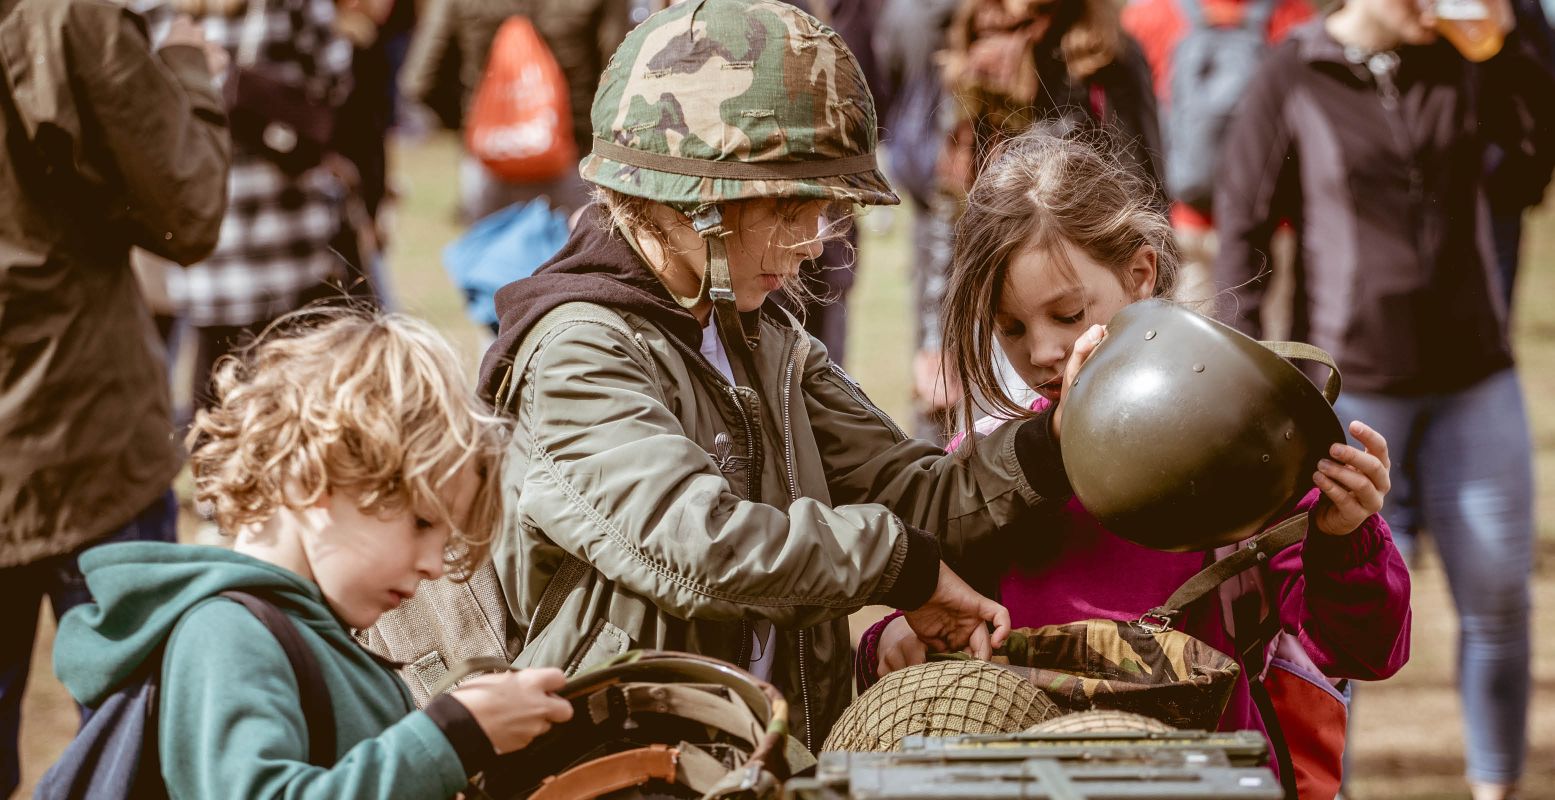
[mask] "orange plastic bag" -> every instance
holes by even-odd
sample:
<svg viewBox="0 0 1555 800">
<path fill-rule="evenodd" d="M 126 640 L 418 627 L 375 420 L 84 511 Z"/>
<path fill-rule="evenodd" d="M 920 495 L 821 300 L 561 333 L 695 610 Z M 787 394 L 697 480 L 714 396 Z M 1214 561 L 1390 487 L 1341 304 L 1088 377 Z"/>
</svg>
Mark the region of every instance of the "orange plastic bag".
<svg viewBox="0 0 1555 800">
<path fill-rule="evenodd" d="M 494 39 L 486 69 L 472 103 L 466 124 L 467 150 L 503 180 L 522 183 L 550 181 L 577 167 L 578 155 L 572 132 L 566 80 L 555 58 L 527 18 L 515 15 L 504 22 Z"/>
</svg>

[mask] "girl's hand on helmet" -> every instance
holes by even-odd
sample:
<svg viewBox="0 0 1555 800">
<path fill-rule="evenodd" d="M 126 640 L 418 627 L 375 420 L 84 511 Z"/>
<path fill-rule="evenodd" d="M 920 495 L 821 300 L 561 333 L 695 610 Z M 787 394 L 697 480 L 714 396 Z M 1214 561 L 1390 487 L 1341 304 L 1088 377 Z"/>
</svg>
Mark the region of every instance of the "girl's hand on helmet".
<svg viewBox="0 0 1555 800">
<path fill-rule="evenodd" d="M 937 587 L 928 602 L 917 610 L 905 611 L 904 618 L 925 646 L 936 652 L 952 652 L 967 648 L 974 657 L 985 660 L 991 657 L 993 648 L 1002 645 L 1010 630 L 1009 610 L 974 590 L 941 561 Z M 991 622 L 995 629 L 990 635 L 987 626 Z"/>
<path fill-rule="evenodd" d="M 574 715 L 571 703 L 555 695 L 565 685 L 566 679 L 562 671 L 554 668 L 529 668 L 478 677 L 463 684 L 450 693 L 470 712 L 499 755 L 522 749 L 557 723 L 565 722 Z"/>
<path fill-rule="evenodd" d="M 1079 370 L 1106 337 L 1107 331 L 1106 326 L 1098 324 L 1090 326 L 1075 342 L 1065 367 L 1060 396 L 1051 419 L 1052 435 L 1055 440 L 1059 440 L 1061 429 L 1061 418 L 1068 395 L 1068 391 L 1073 385 Z"/>
<path fill-rule="evenodd" d="M 889 673 L 906 667 L 924 663 L 928 652 L 927 648 L 912 629 L 906 617 L 897 617 L 889 622 L 882 631 L 877 646 L 877 674 L 882 677 Z"/>
<path fill-rule="evenodd" d="M 1351 421 L 1349 431 L 1364 446 L 1364 450 L 1345 444 L 1334 444 L 1330 450 L 1330 458 L 1321 459 L 1312 479 L 1322 495 L 1313 512 L 1313 518 L 1319 530 L 1329 535 L 1347 535 L 1357 529 L 1366 519 L 1380 511 L 1391 485 L 1389 474 L 1390 465 L 1387 442 L 1381 434 L 1359 421 Z"/>
</svg>

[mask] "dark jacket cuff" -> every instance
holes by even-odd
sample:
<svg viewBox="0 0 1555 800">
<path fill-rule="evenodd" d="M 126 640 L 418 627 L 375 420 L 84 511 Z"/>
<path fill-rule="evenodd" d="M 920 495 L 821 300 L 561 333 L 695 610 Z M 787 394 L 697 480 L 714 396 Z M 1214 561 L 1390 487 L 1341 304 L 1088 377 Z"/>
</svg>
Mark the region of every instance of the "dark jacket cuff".
<svg viewBox="0 0 1555 800">
<path fill-rule="evenodd" d="M 1020 425 L 1015 435 L 1015 450 L 1018 463 L 1028 483 L 1035 492 L 1045 500 L 1064 500 L 1074 494 L 1064 467 L 1059 441 L 1052 433 L 1052 419 L 1055 407 L 1051 406 Z"/>
<path fill-rule="evenodd" d="M 937 587 L 940 558 L 939 542 L 933 535 L 903 523 L 907 539 L 907 551 L 895 582 L 882 596 L 882 602 L 895 608 L 907 610 L 914 610 L 926 604 Z"/>
<path fill-rule="evenodd" d="M 445 735 L 458 756 L 467 775 L 474 775 L 483 771 L 495 760 L 497 754 L 491 742 L 467 708 L 450 694 L 443 694 L 433 699 L 423 710 Z"/>
</svg>

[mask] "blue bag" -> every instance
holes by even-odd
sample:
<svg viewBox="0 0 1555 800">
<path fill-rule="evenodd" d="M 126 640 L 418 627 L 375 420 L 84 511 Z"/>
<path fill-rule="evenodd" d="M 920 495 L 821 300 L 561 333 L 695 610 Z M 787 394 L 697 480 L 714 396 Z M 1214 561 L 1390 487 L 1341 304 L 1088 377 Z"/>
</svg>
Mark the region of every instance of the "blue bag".
<svg viewBox="0 0 1555 800">
<path fill-rule="evenodd" d="M 465 298 L 467 315 L 477 323 L 494 327 L 498 321 L 495 305 L 496 292 L 507 284 L 530 275 L 555 255 L 566 243 L 569 233 L 566 218 L 561 212 L 553 211 L 545 198 L 512 205 L 479 220 L 461 237 L 448 245 L 443 252 L 444 267 Z"/>
<path fill-rule="evenodd" d="M 160 647 L 122 686 L 97 706 L 60 758 L 40 779 L 34 794 L 35 800 L 142 800 L 168 797 L 156 746 L 158 698 L 162 656 Z M 308 727 L 309 763 L 325 767 L 335 763 L 335 727 L 332 707 L 319 665 L 292 622 L 269 601 L 248 593 L 232 590 L 220 595 L 239 603 L 260 619 L 282 646 L 296 676 L 301 696 L 301 705 Z"/>
</svg>

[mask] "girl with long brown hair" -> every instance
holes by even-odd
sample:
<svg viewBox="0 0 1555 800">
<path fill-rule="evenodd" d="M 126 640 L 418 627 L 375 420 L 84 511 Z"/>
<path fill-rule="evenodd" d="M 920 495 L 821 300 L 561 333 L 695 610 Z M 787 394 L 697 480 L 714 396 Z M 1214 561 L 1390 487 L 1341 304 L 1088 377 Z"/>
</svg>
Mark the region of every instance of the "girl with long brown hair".
<svg viewBox="0 0 1555 800">
<path fill-rule="evenodd" d="M 985 434 L 1011 421 L 1039 420 L 1049 425 L 1054 449 L 1061 451 L 1060 424 L 1065 388 L 1102 337 L 1112 316 L 1134 301 L 1169 295 L 1174 283 L 1177 256 L 1169 222 L 1153 200 L 1149 183 L 1111 152 L 1102 137 L 1060 137 L 1040 129 L 1026 132 L 996 151 L 972 190 L 955 236 L 943 322 L 949 369 L 992 416 L 974 424 L 972 407 L 965 409 L 967 427 Z M 1273 587 L 1281 629 L 1317 673 L 1332 679 L 1379 679 L 1394 673 L 1408 657 L 1408 576 L 1378 510 L 1387 491 L 1387 443 L 1369 427 L 1354 421 L 1349 430 L 1366 449 L 1336 445 L 1313 478 L 1316 487 L 1296 508 L 1311 515 L 1307 539 L 1272 558 L 1263 585 Z M 1093 619 L 1138 621 L 1204 566 L 1206 553 L 1156 552 L 1107 531 L 1072 494 L 1043 507 L 993 540 L 983 559 L 970 553 L 956 568 L 982 591 L 1006 604 L 1015 628 L 1036 628 Z M 860 642 L 857 672 L 864 685 L 886 672 L 924 661 L 927 649 L 898 618 L 888 618 L 869 630 Z M 1224 653 L 1238 653 L 1219 608 L 1188 606 L 1181 630 Z M 1266 730 L 1244 675 L 1239 677 L 1219 723 L 1223 730 Z M 1001 354 L 1030 393 L 1014 398 L 994 365 Z"/>
</svg>

